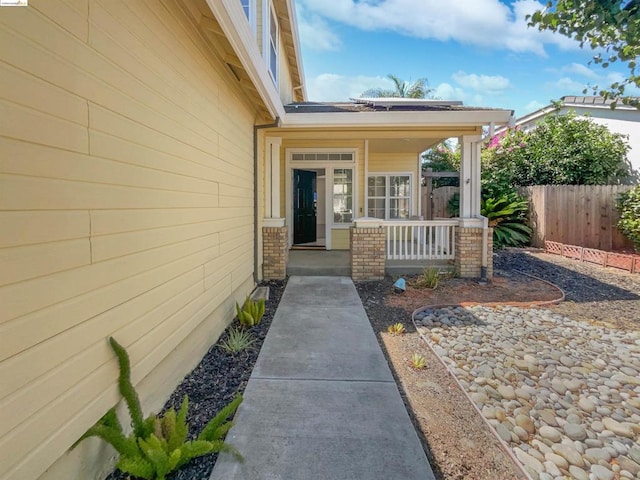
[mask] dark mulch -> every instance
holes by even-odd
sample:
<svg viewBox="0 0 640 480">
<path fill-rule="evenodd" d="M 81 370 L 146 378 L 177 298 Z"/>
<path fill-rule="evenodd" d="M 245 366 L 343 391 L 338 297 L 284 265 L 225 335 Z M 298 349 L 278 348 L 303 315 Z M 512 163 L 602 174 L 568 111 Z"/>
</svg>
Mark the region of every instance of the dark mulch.
<svg viewBox="0 0 640 480">
<path fill-rule="evenodd" d="M 187 375 L 172 394 L 163 408 L 163 412 L 172 407 L 178 410 L 185 394 L 189 396 L 189 409 L 188 420 L 190 429 L 189 435 L 192 439 L 200 432 L 208 421 L 212 418 L 239 393 L 243 394 L 263 343 L 285 288 L 287 281 L 270 281 L 260 284 L 269 287 L 270 291 L 263 318 L 259 324 L 250 330 L 256 340 L 250 350 L 236 354 L 227 353 L 217 346 L 226 339 L 228 328 L 220 337 L 217 343 L 212 346 L 195 369 Z M 216 460 L 218 454 L 211 454 L 195 459 L 181 469 L 168 476 L 166 480 L 208 480 Z M 105 480 L 128 480 L 128 476 L 119 471 L 114 471 Z M 237 320 L 231 325 L 237 327 Z"/>
<path fill-rule="evenodd" d="M 616 328 L 636 330 L 640 330 L 640 274 L 634 274 L 621 270 L 573 260 L 545 253 L 539 250 L 507 249 L 498 252 L 494 257 L 494 267 L 506 273 L 519 270 L 551 282 L 560 287 L 566 293 L 566 301 L 552 308 L 575 320 L 602 322 Z"/>
</svg>

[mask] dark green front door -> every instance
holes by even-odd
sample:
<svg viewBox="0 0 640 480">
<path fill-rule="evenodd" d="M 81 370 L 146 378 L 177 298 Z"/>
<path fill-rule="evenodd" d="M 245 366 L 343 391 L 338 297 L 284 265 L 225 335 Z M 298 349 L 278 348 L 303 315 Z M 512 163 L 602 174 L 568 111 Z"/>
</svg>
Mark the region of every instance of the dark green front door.
<svg viewBox="0 0 640 480">
<path fill-rule="evenodd" d="M 296 169 L 292 171 L 294 177 L 293 204 L 294 244 L 310 243 L 316 241 L 316 179 L 317 173 L 313 171 L 300 170 Z"/>
</svg>

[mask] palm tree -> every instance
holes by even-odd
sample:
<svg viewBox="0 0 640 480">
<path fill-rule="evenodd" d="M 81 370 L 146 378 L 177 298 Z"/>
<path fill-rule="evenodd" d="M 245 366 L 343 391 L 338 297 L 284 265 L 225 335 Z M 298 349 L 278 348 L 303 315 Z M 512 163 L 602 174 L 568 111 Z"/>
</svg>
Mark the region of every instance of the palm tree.
<svg viewBox="0 0 640 480">
<path fill-rule="evenodd" d="M 374 88 L 367 90 L 361 94 L 361 98 L 381 98 L 385 97 L 400 98 L 425 98 L 433 91 L 428 86 L 427 78 L 420 78 L 413 82 L 407 82 L 392 74 L 388 74 L 386 77 L 393 81 L 395 89 L 394 90 L 379 88 Z"/>
</svg>

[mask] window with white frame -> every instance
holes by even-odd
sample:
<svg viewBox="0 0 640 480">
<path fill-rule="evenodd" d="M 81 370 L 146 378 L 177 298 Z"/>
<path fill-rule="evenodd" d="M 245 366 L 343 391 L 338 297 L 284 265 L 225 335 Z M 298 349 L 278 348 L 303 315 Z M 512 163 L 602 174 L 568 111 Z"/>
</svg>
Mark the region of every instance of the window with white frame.
<svg viewBox="0 0 640 480">
<path fill-rule="evenodd" d="M 274 81 L 277 85 L 278 77 L 278 30 L 279 30 L 277 18 L 273 4 L 270 2 L 268 21 L 267 64 L 270 73 Z"/>
<path fill-rule="evenodd" d="M 410 215 L 411 197 L 411 175 L 378 174 L 368 176 L 367 183 L 367 216 L 388 220 L 399 220 L 409 219 Z"/>
<path fill-rule="evenodd" d="M 333 168 L 333 217 L 334 224 L 349 224 L 353 222 L 353 210 L 354 206 L 353 189 L 353 168 Z"/>
<path fill-rule="evenodd" d="M 256 0 L 240 0 L 241 5 L 249 23 L 254 33 L 256 29 Z"/>
</svg>

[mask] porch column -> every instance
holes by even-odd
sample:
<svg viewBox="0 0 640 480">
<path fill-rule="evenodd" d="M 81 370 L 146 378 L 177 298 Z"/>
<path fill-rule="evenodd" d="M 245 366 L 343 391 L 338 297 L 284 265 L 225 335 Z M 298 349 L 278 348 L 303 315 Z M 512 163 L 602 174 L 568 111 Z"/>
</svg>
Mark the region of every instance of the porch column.
<svg viewBox="0 0 640 480">
<path fill-rule="evenodd" d="M 480 217 L 481 185 L 480 172 L 481 164 L 480 160 L 482 136 L 473 135 L 475 136 L 463 136 L 461 140 L 460 181 L 460 219 Z"/>
<path fill-rule="evenodd" d="M 461 141 L 460 184 L 460 216 L 459 225 L 456 229 L 456 241 L 455 264 L 456 274 L 463 278 L 479 278 L 484 274 L 487 280 L 491 281 L 493 270 L 492 241 L 492 229 L 486 227 L 485 219 L 481 215 L 481 136 L 462 136 Z"/>
<path fill-rule="evenodd" d="M 280 218 L 280 151 L 282 140 L 280 137 L 265 137 L 265 218 Z"/>
<path fill-rule="evenodd" d="M 285 224 L 285 219 L 280 217 L 280 150 L 282 141 L 280 137 L 265 137 L 265 202 L 262 234 L 263 240 L 263 279 L 282 279 L 286 277 L 286 267 L 288 255 L 288 230 Z"/>
<path fill-rule="evenodd" d="M 384 278 L 385 272 L 385 251 L 386 231 L 379 219 L 371 219 L 367 217 L 355 220 L 355 226 L 351 227 L 350 232 L 350 249 L 352 277 L 353 280 L 379 280 Z"/>
</svg>

